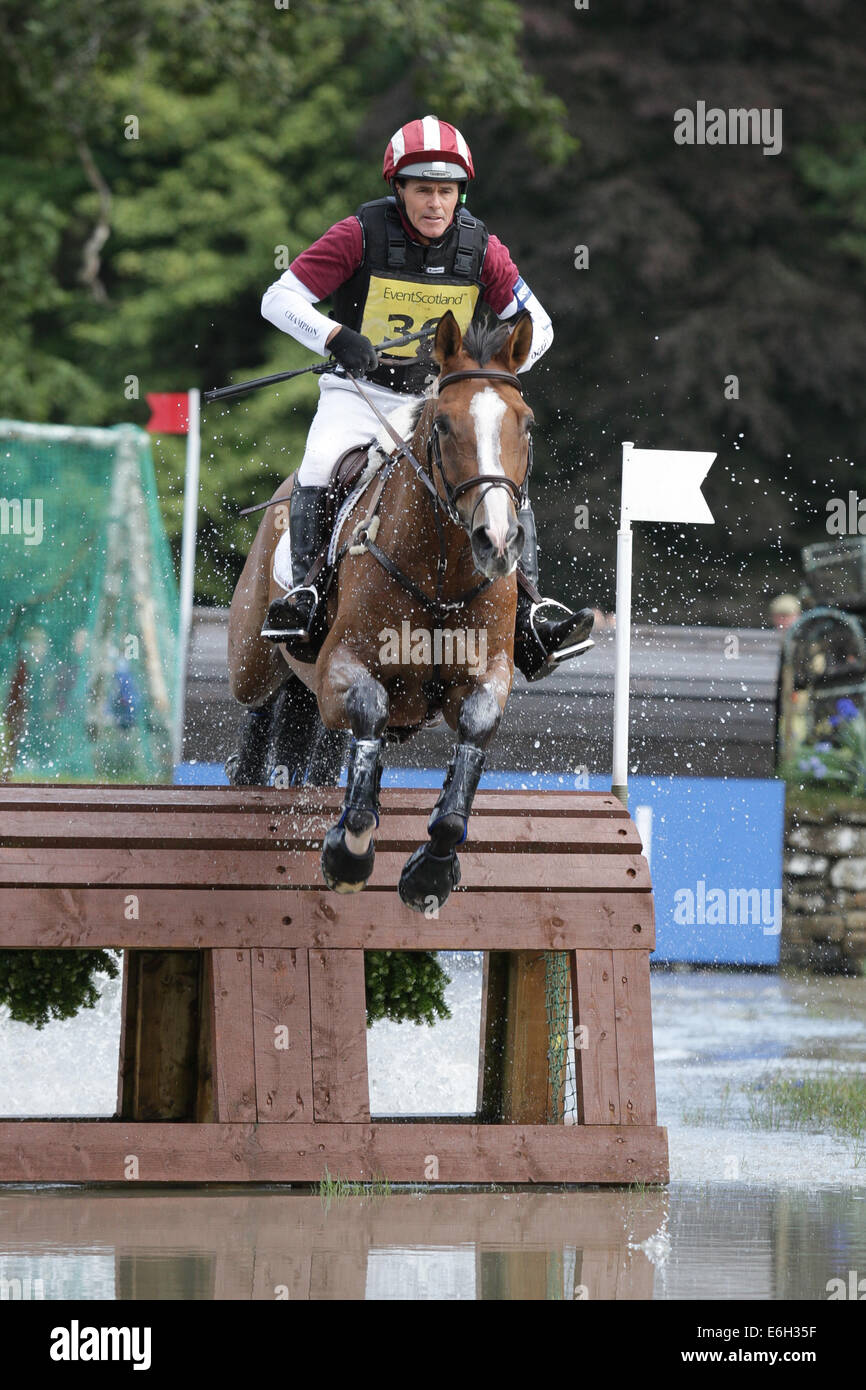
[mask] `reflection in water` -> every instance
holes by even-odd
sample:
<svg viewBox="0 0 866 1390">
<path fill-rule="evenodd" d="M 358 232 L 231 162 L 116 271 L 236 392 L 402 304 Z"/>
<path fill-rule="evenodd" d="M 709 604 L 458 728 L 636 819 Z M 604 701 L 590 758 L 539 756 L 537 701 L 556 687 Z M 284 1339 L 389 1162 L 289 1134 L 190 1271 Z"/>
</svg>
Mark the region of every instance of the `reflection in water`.
<svg viewBox="0 0 866 1390">
<path fill-rule="evenodd" d="M 733 1184 L 696 1187 L 677 1184 L 668 1191 L 434 1192 L 336 1200 L 326 1207 L 319 1197 L 295 1191 L 230 1188 L 122 1191 L 18 1188 L 0 1191 L 0 1297 L 27 1296 L 41 1279 L 43 1298 L 300 1300 L 375 1299 L 463 1300 L 763 1299 L 826 1299 L 828 1281 L 855 1269 L 866 1275 L 866 1192 L 748 1189 Z"/>
</svg>

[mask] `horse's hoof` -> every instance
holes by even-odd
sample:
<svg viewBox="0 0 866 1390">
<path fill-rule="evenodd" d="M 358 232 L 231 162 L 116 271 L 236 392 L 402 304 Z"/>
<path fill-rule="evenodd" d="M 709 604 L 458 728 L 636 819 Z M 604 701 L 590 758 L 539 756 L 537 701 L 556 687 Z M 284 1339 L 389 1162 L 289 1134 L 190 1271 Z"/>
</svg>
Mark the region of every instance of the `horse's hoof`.
<svg viewBox="0 0 866 1390">
<path fill-rule="evenodd" d="M 442 907 L 449 897 L 451 890 L 459 884 L 461 877 L 459 861 L 454 850 L 444 857 L 433 856 L 428 845 L 423 845 L 413 852 L 403 867 L 398 887 L 400 898 L 406 905 L 417 911 L 427 913 L 432 909 L 437 910 Z"/>
<path fill-rule="evenodd" d="M 339 893 L 353 893 L 363 890 L 372 872 L 375 858 L 375 846 L 372 840 L 366 853 L 362 855 L 353 854 L 346 846 L 344 829 L 340 827 L 333 827 L 326 833 L 321 856 L 321 867 L 324 880 L 328 888 Z"/>
</svg>

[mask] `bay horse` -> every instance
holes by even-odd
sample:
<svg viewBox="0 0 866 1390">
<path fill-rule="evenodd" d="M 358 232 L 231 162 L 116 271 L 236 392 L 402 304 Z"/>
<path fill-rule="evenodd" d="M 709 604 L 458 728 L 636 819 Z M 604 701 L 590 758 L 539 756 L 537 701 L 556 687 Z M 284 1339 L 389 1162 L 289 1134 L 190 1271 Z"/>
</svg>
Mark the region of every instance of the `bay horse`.
<svg viewBox="0 0 866 1390">
<path fill-rule="evenodd" d="M 531 464 L 530 427 L 534 419 L 516 373 L 530 355 L 533 322 L 524 310 L 512 325 L 471 325 L 464 338 L 450 310 L 439 321 L 432 348 L 441 371 L 415 412 L 406 454 L 392 450 L 361 496 L 361 522 L 345 517 L 339 532 L 338 568 L 327 598 L 328 633 L 314 664 L 299 661 L 259 634 L 269 602 L 282 590 L 272 578 L 272 558 L 279 536 L 276 506 L 267 509 L 234 594 L 229 619 L 229 670 L 233 696 L 248 706 L 260 705 L 286 682 L 286 665 L 313 697 L 326 731 L 351 730 L 346 791 L 340 818 L 327 832 L 322 849 L 322 874 L 328 887 L 342 893 L 362 890 L 373 871 L 384 739 L 411 736 L 440 711 L 458 738 L 442 791 L 428 821 L 428 839 L 405 863 L 398 887 L 403 902 L 425 913 L 441 906 L 461 879 L 456 850 L 466 839 L 467 823 L 489 745 L 500 724 L 514 677 L 513 649 L 517 593 L 515 569 L 524 547 L 524 531 L 518 520 Z M 316 710 L 310 697 L 295 706 L 294 744 L 310 744 Z M 287 500 L 292 480 L 287 478 L 271 500 Z"/>
</svg>

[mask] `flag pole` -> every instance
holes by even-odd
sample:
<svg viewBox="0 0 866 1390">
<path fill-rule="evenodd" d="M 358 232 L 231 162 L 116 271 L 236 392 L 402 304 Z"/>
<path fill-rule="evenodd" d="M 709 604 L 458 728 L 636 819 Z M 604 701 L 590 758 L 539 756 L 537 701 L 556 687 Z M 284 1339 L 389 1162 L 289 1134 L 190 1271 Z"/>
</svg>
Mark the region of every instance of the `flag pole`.
<svg viewBox="0 0 866 1390">
<path fill-rule="evenodd" d="M 612 792 L 628 809 L 628 755 L 632 558 L 633 535 L 629 516 L 626 509 L 626 462 L 633 447 L 633 442 L 623 442 L 623 479 L 622 483 L 620 525 L 617 535 L 614 715 L 612 776 Z"/>
<path fill-rule="evenodd" d="M 177 699 L 176 704 L 177 714 L 174 732 L 173 758 L 175 766 L 182 760 L 188 654 L 192 615 L 200 467 L 200 390 L 193 388 L 188 391 L 188 419 L 182 548 L 176 680 Z"/>
</svg>

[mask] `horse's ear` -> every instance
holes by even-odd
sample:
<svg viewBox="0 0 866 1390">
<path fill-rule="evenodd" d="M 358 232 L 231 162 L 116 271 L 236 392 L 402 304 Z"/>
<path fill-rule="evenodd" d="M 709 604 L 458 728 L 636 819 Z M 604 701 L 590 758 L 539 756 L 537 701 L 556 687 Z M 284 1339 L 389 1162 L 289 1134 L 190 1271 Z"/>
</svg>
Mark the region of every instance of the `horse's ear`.
<svg viewBox="0 0 866 1390">
<path fill-rule="evenodd" d="M 435 336 L 433 347 L 433 354 L 435 359 L 441 366 L 460 352 L 462 345 L 462 335 L 458 324 L 450 308 L 440 319 Z"/>
<path fill-rule="evenodd" d="M 532 319 L 529 311 L 524 309 L 520 311 L 516 317 L 514 326 L 504 348 L 503 354 L 507 360 L 507 371 L 516 372 L 524 365 L 529 356 L 532 341 L 533 331 Z"/>
</svg>

